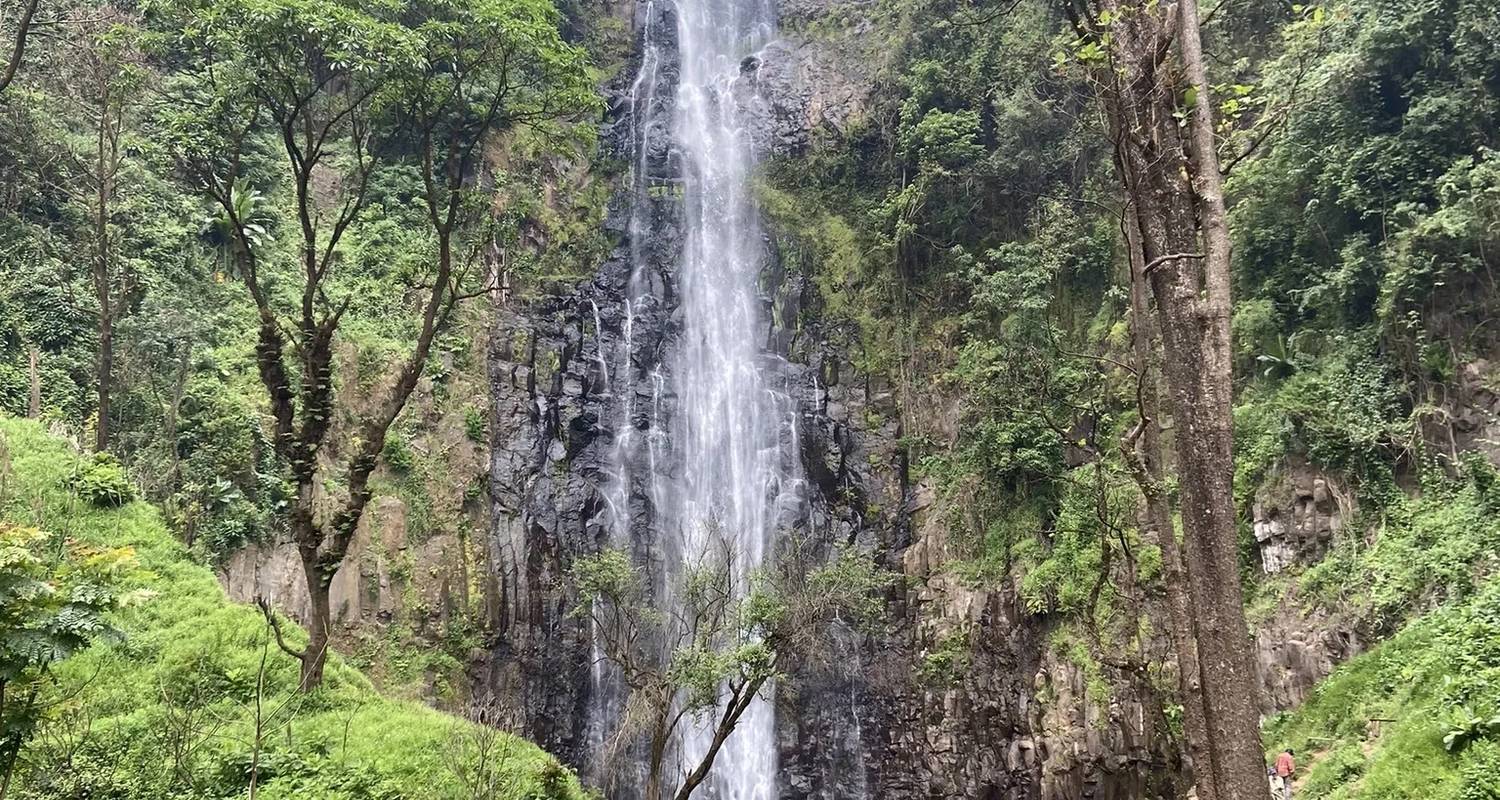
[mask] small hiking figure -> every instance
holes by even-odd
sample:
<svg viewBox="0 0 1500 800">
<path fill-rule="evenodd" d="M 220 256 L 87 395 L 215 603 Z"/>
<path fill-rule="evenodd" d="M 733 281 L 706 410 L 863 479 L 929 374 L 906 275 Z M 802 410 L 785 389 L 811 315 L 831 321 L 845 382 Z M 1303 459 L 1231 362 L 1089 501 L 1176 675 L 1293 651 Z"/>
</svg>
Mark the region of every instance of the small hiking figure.
<svg viewBox="0 0 1500 800">
<path fill-rule="evenodd" d="M 1283 800 L 1290 800 L 1291 796 L 1296 767 L 1293 750 L 1288 748 L 1279 755 L 1275 763 L 1275 774 L 1278 779 Z"/>
</svg>

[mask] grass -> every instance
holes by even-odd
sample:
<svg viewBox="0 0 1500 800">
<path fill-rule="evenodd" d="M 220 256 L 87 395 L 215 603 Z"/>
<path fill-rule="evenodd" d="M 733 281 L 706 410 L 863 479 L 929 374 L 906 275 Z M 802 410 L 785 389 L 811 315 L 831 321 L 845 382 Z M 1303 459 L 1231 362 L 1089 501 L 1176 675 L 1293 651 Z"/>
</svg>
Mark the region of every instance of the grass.
<svg viewBox="0 0 1500 800">
<path fill-rule="evenodd" d="M 303 798 L 364 799 L 497 797 L 509 800 L 568 800 L 586 797 L 577 780 L 552 757 L 531 744 L 412 703 L 380 696 L 367 678 L 336 655 L 329 662 L 325 687 L 306 696 L 295 692 L 297 665 L 268 642 L 266 626 L 256 609 L 228 601 L 210 570 L 196 562 L 163 524 L 155 508 L 140 501 L 115 509 L 97 509 L 73 496 L 63 483 L 79 460 L 75 450 L 31 422 L 0 417 L 4 470 L 0 509 L 5 519 L 100 545 L 133 548 L 139 568 L 130 580 L 144 599 L 121 613 L 122 643 L 97 646 L 57 665 L 55 696 L 42 732 L 26 749 L 14 797 L 49 800 L 67 798 Z M 475 794 L 474 784 L 488 772 L 496 792 Z M 258 704 L 263 735 L 255 736 Z"/>
<path fill-rule="evenodd" d="M 1297 797 L 1308 800 L 1358 798 L 1365 800 L 1500 800 L 1500 740 L 1489 736 L 1451 754 L 1442 746 L 1449 720 L 1463 708 L 1491 714 L 1500 709 L 1500 583 L 1492 583 L 1464 602 L 1448 605 L 1416 619 L 1380 646 L 1351 660 L 1320 684 L 1302 707 L 1269 723 L 1265 742 L 1273 752 L 1292 746 L 1308 765 Z"/>
<path fill-rule="evenodd" d="M 1265 742 L 1274 752 L 1292 746 L 1306 761 L 1297 797 L 1312 800 L 1500 800 L 1500 730 L 1449 753 L 1442 740 L 1461 717 L 1500 715 L 1500 517 L 1495 469 L 1486 463 L 1467 463 L 1460 476 L 1431 475 L 1418 496 L 1392 498 L 1371 520 L 1373 535 L 1365 538 L 1366 523 L 1351 525 L 1325 559 L 1296 578 L 1303 598 L 1354 613 L 1369 631 L 1392 633 L 1381 645 L 1345 663 L 1318 686 L 1303 706 L 1270 722 Z"/>
</svg>

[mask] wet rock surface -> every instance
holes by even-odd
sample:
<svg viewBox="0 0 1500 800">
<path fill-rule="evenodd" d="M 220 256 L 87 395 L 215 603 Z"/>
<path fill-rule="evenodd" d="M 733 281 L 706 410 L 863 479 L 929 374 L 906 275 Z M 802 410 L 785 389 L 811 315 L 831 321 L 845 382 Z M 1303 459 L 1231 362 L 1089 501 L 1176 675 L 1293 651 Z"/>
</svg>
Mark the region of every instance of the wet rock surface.
<svg viewBox="0 0 1500 800">
<path fill-rule="evenodd" d="M 765 46 L 761 53 L 742 64 L 741 71 L 747 79 L 739 85 L 738 99 L 742 106 L 755 110 L 750 137 L 756 148 L 764 154 L 781 157 L 800 155 L 819 140 L 833 140 L 843 136 L 863 111 L 871 87 L 870 76 L 858 74 L 846 55 L 838 54 L 816 41 L 790 34 Z"/>
</svg>

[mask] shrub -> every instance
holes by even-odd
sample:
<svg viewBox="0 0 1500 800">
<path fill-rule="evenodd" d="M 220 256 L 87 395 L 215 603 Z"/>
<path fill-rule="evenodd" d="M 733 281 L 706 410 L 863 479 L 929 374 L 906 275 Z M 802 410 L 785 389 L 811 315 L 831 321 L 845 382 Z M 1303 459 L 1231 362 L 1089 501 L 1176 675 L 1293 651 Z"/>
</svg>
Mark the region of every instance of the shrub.
<svg viewBox="0 0 1500 800">
<path fill-rule="evenodd" d="M 23 748 L 9 795 L 17 800 L 205 798 L 246 797 L 251 761 L 257 763 L 257 797 L 267 800 L 327 798 L 331 800 L 468 799 L 444 746 L 456 730 L 471 730 L 468 723 L 414 703 L 383 697 L 337 653 L 330 656 L 325 686 L 309 696 L 297 693 L 297 666 L 269 641 L 265 621 L 256 609 L 228 601 L 214 574 L 192 560 L 188 551 L 168 532 L 155 508 L 140 502 L 106 510 L 73 502 L 67 479 L 76 456 L 34 422 L 0 418 L 0 438 L 12 456 L 13 493 L 0 500 L 0 518 L 21 514 L 65 522 L 88 567 L 106 566 L 128 544 L 134 567 L 119 580 L 120 598 L 135 600 L 107 616 L 125 638 L 113 647 L 47 647 L 45 655 L 76 650 L 64 660 L 50 662 L 39 700 L 52 710 L 40 722 L 48 727 Z M 514 756 L 499 768 L 499 800 L 585 797 L 575 778 L 539 749 L 505 734 L 497 734 Z M 79 592 L 71 585 L 36 596 L 45 606 L 42 622 L 27 629 L 55 631 L 89 622 L 77 609 L 51 609 L 62 603 L 98 602 L 99 591 Z M 33 562 L 19 557 L 19 548 L 42 555 L 51 550 L 32 533 L 21 546 L 0 547 L 0 561 L 31 571 Z M 0 617 L 12 617 L 27 609 L 3 596 L 5 585 L 23 585 L 0 574 Z M 256 760 L 253 745 L 257 718 L 266 731 Z M 286 625 L 294 647 L 306 642 L 302 629 Z"/>
<path fill-rule="evenodd" d="M 1452 712 L 1443 739 L 1444 748 L 1450 753 L 1460 751 L 1472 744 L 1500 732 L 1500 715 L 1485 715 L 1475 713 L 1472 709 L 1465 707 Z"/>
<path fill-rule="evenodd" d="M 404 437 L 394 432 L 387 437 L 382 450 L 382 458 L 391 469 L 403 473 L 410 472 L 415 465 L 415 457 L 409 444 Z"/>
<path fill-rule="evenodd" d="M 115 508 L 125 505 L 136 498 L 136 490 L 127 477 L 121 465 L 110 453 L 95 453 L 90 459 L 79 462 L 76 469 L 67 479 L 67 485 L 74 493 L 94 506 L 102 508 Z"/>
<path fill-rule="evenodd" d="M 1309 797 L 1322 797 L 1328 795 L 1336 788 L 1347 785 L 1364 773 L 1365 760 L 1359 744 L 1351 743 L 1329 753 L 1317 761 L 1308 772 L 1302 793 Z"/>
<path fill-rule="evenodd" d="M 475 405 L 467 405 L 464 409 L 464 417 L 465 431 L 468 438 L 475 443 L 483 443 L 487 442 L 486 431 L 486 423 L 483 411 Z"/>
</svg>

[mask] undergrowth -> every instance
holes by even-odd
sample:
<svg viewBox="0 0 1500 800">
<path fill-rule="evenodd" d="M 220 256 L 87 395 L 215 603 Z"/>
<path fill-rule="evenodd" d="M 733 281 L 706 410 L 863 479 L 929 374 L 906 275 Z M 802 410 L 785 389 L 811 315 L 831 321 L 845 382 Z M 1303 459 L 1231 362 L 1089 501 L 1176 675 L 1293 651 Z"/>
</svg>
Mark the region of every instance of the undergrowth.
<svg viewBox="0 0 1500 800">
<path fill-rule="evenodd" d="M 1452 751 L 1444 747 L 1444 738 L 1463 713 L 1500 713 L 1500 584 L 1490 583 L 1463 602 L 1454 603 L 1415 619 L 1385 643 L 1345 664 L 1315 689 L 1303 706 L 1270 722 L 1264 741 L 1274 751 L 1291 746 L 1311 764 L 1297 797 L 1307 800 L 1358 798 L 1365 800 L 1493 800 L 1500 795 L 1500 739 L 1488 733 Z"/>
<path fill-rule="evenodd" d="M 253 775 L 256 798 L 396 799 L 471 797 L 472 759 L 482 756 L 488 771 L 501 775 L 499 798 L 541 800 L 583 797 L 578 781 L 553 758 L 525 741 L 477 727 L 416 704 L 381 697 L 362 674 L 335 655 L 328 663 L 326 685 L 310 695 L 296 693 L 297 666 L 268 640 L 266 625 L 255 609 L 228 601 L 210 570 L 194 562 L 151 505 L 138 501 L 104 509 L 78 499 L 67 482 L 81 458 L 35 423 L 0 418 L 0 434 L 8 457 L 0 499 L 4 519 L 58 532 L 83 542 L 133 548 L 140 570 L 130 580 L 146 599 L 121 613 L 122 643 L 89 649 L 55 667 L 47 720 L 40 734 L 23 750 L 20 776 L 11 796 L 32 800 L 106 797 L 121 800 L 246 797 Z"/>
</svg>

